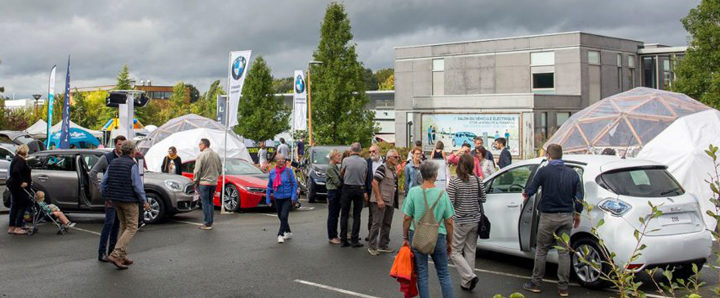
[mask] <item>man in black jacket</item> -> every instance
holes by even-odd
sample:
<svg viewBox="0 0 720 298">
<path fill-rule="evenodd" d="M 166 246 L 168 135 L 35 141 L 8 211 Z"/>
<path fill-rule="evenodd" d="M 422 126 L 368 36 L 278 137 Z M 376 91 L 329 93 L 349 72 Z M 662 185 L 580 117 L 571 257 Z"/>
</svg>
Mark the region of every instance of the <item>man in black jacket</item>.
<svg viewBox="0 0 720 298">
<path fill-rule="evenodd" d="M 510 165 L 512 162 L 512 158 L 511 154 L 507 148 L 506 149 L 507 141 L 505 138 L 499 138 L 494 141 L 494 146 L 496 150 L 501 150 L 501 151 L 498 163 L 498 167 L 501 169 L 505 167 Z"/>
<path fill-rule="evenodd" d="M 531 292 L 537 293 L 541 292 L 540 284 L 545 273 L 545 264 L 548 250 L 555 244 L 554 235 L 560 236 L 564 234 L 570 235 L 573 228 L 577 228 L 580 223 L 580 214 L 583 209 L 582 201 L 583 197 L 582 183 L 578 174 L 572 169 L 565 166 L 562 160 L 562 146 L 555 144 L 550 144 L 547 149 L 548 164 L 539 169 L 523 194 L 526 200 L 537 192 L 538 188 L 542 186 L 542 197 L 538 205 L 540 213 L 540 220 L 537 233 L 535 262 L 533 271 L 532 280 L 524 284 L 523 288 Z M 568 286 L 570 266 L 570 257 L 568 249 L 559 249 L 558 254 L 558 294 L 564 297 L 568 296 Z"/>
</svg>

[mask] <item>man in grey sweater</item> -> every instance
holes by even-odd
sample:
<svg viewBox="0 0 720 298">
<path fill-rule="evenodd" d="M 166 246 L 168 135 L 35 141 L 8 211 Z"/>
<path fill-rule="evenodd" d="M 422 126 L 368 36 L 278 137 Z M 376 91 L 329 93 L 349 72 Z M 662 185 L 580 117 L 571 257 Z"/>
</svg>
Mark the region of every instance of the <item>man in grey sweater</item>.
<svg viewBox="0 0 720 298">
<path fill-rule="evenodd" d="M 198 228 L 205 230 L 212 230 L 214 210 L 213 199 L 218 181 L 218 178 L 221 173 L 222 163 L 217 153 L 210 149 L 210 141 L 204 137 L 199 144 L 199 147 L 201 152 L 197 158 L 195 164 L 193 179 L 201 198 L 204 217 L 204 224 Z"/>
</svg>

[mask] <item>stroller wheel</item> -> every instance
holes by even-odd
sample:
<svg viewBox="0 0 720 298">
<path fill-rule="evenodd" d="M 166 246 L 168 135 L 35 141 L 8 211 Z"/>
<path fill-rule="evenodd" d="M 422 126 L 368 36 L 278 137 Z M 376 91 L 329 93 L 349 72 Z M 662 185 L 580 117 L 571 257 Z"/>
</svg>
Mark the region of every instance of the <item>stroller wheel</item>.
<svg viewBox="0 0 720 298">
<path fill-rule="evenodd" d="M 37 232 L 37 228 L 33 227 L 34 228 L 30 228 L 28 231 L 28 235 L 32 235 L 36 233 Z"/>
</svg>

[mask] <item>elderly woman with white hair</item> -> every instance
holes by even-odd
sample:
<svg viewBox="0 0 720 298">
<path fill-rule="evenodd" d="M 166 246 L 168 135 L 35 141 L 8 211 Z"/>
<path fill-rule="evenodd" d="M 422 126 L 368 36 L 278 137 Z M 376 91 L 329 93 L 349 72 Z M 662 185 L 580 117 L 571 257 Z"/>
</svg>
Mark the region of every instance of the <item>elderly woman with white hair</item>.
<svg viewBox="0 0 720 298">
<path fill-rule="evenodd" d="M 26 144 L 18 146 L 15 156 L 11 162 L 9 170 L 9 177 L 7 184 L 11 194 L 10 220 L 8 234 L 22 235 L 27 234 L 27 230 L 23 229 L 24 223 L 24 214 L 28 207 L 32 204 L 32 200 L 24 189 L 29 188 L 32 182 L 31 177 L 31 170 L 28 165 L 26 160 L 28 156 L 29 148 Z"/>
<path fill-rule="evenodd" d="M 278 153 L 275 157 L 275 167 L 270 171 L 268 181 L 266 193 L 266 202 L 269 206 L 271 202 L 271 195 L 274 200 L 280 222 L 280 226 L 277 237 L 278 243 L 283 243 L 287 240 L 291 239 L 292 235 L 288 221 L 289 213 L 293 205 L 298 199 L 297 186 L 297 181 L 292 169 L 286 165 L 286 157 L 282 154 Z"/>
</svg>

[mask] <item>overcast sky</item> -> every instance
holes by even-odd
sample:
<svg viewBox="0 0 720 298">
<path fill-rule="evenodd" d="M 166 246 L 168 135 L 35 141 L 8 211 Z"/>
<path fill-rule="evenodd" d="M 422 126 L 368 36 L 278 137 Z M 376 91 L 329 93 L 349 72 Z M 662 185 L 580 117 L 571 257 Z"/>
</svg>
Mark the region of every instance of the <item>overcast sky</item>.
<svg viewBox="0 0 720 298">
<path fill-rule="evenodd" d="M 228 51 L 252 49 L 254 55 L 263 55 L 277 77 L 291 76 L 293 70 L 304 68 L 318 42 L 320 27 L 328 1 L 321 0 L 199 1 L 124 1 L 40 1 L 12 0 L 3 2 L 0 10 L 0 86 L 6 86 L 5 96 L 20 98 L 36 93 L 47 93 L 48 72 L 54 63 L 58 65 L 56 92 L 62 92 L 68 53 L 71 57 L 71 87 L 80 87 L 113 84 L 122 64 L 127 64 L 135 80 L 152 80 L 153 85 L 170 85 L 182 80 L 193 84 L 203 93 L 214 79 L 223 79 L 227 74 Z M 551 0 L 506 1 L 494 0 L 432 1 L 360 0 L 344 1 L 351 23 L 360 60 L 373 70 L 393 66 L 393 48 L 398 46 L 570 31 L 580 31 L 672 45 L 686 45 L 688 36 L 679 20 L 700 1 L 672 0 Z"/>
</svg>

